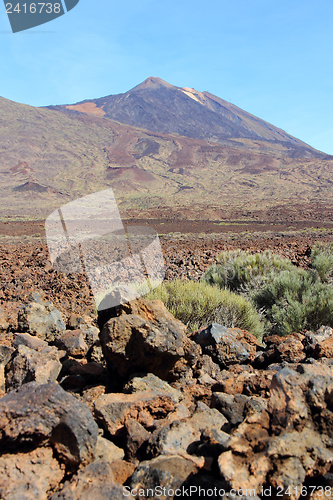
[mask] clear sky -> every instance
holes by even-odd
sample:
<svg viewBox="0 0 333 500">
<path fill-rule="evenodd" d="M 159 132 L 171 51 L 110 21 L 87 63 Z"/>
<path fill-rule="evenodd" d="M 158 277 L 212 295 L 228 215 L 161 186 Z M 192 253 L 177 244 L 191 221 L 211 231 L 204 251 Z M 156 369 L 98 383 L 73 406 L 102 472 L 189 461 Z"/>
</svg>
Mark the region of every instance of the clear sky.
<svg viewBox="0 0 333 500">
<path fill-rule="evenodd" d="M 327 153 L 333 154 L 333 0 L 209 0 L 205 2 L 196 0 L 117 0 L 80 0 L 79 4 L 67 14 L 45 25 L 20 33 L 12 34 L 3 2 L 0 6 L 0 24 L 1 96 L 19 102 L 35 105 L 62 104 L 124 92 L 151 76 L 157 76 L 177 86 L 193 87 L 200 91 L 206 90 L 285 130 L 298 138 Z"/>
</svg>

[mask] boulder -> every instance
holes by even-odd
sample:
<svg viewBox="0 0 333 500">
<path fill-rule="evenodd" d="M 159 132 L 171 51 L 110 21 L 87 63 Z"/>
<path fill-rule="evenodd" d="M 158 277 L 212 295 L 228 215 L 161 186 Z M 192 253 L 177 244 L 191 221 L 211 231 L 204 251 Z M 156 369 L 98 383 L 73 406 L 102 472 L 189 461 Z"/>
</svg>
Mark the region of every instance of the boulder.
<svg viewBox="0 0 333 500">
<path fill-rule="evenodd" d="M 147 372 L 152 373 L 165 380 L 173 379 L 171 373 L 177 361 L 184 356 L 191 343 L 185 335 L 186 326 L 172 316 L 160 301 L 150 301 L 139 299 L 128 304 L 123 304 L 120 309 L 120 315 L 109 320 L 103 327 L 100 338 L 105 358 L 108 360 L 110 367 L 122 377 L 126 378 L 137 372 Z"/>
<path fill-rule="evenodd" d="M 125 423 L 126 437 L 126 456 L 127 460 L 137 463 L 138 459 L 142 459 L 144 457 L 146 450 L 145 451 L 146 444 L 151 435 L 138 421 L 132 418 L 128 418 Z"/>
<path fill-rule="evenodd" d="M 71 480 L 65 483 L 61 490 L 51 496 L 49 500 L 124 500 L 123 487 L 115 481 L 110 464 L 102 460 L 97 460 L 79 471 Z M 130 494 L 126 497 L 133 500 L 133 498 Z"/>
<path fill-rule="evenodd" d="M 52 303 L 48 301 L 43 301 L 39 294 L 33 294 L 33 301 L 21 308 L 18 314 L 18 326 L 20 332 L 26 332 L 48 342 L 54 341 L 57 336 L 65 331 L 66 328 L 60 312 L 56 309 Z"/>
<path fill-rule="evenodd" d="M 43 340 L 40 339 L 27 333 L 15 333 L 14 345 L 15 347 L 19 347 L 21 345 L 25 346 L 36 351 L 43 351 L 44 349 L 49 347 L 48 343 Z"/>
<path fill-rule="evenodd" d="M 34 381 L 38 384 L 45 384 L 49 382 L 55 382 L 61 370 L 62 366 L 59 359 L 63 354 L 54 347 L 46 347 L 39 352 L 24 345 L 19 345 L 13 358 L 7 367 L 6 384 L 7 390 L 15 389 L 28 382 Z"/>
<path fill-rule="evenodd" d="M 266 402 L 262 398 L 254 397 L 250 397 L 242 394 L 238 394 L 232 395 L 224 393 L 213 393 L 212 406 L 218 410 L 225 418 L 225 423 L 229 422 L 230 426 L 237 426 L 244 420 L 245 416 L 245 408 L 247 404 L 249 409 L 251 402 L 253 406 L 257 403 L 259 411 L 266 407 Z"/>
<path fill-rule="evenodd" d="M 170 386 L 166 381 L 162 380 L 155 375 L 150 373 L 143 377 L 133 377 L 125 384 L 124 389 L 125 393 L 132 393 L 140 392 L 149 391 L 157 395 L 163 395 L 170 396 L 174 403 L 178 403 L 183 397 L 181 391 L 178 390 Z"/>
<path fill-rule="evenodd" d="M 60 466 L 58 462 L 53 456 L 53 450 L 49 447 L 42 447 L 30 451 L 13 454 L 5 453 L 0 456 L 0 498 L 11 500 L 47 500 L 49 491 L 56 489 L 64 476 L 64 471 Z"/>
<path fill-rule="evenodd" d="M 82 462 L 88 462 L 93 461 L 97 438 L 98 428 L 88 407 L 83 403 L 64 391 L 57 383 L 51 383 L 39 385 L 35 382 L 30 382 L 16 390 L 10 392 L 0 399 L 0 443 L 2 448 L 6 447 L 7 450 L 17 450 L 25 446 L 33 444 L 36 448 L 40 444 L 48 443 L 55 449 L 60 459 L 69 466 L 76 466 Z"/>
<path fill-rule="evenodd" d="M 167 456 L 161 455 L 151 460 L 142 462 L 137 467 L 131 479 L 130 484 L 125 490 L 129 492 L 131 491 L 136 492 L 138 498 L 140 498 L 140 491 L 151 489 L 156 491 L 157 494 L 153 497 L 163 500 L 172 499 L 177 497 L 168 495 L 168 490 L 176 490 L 182 486 L 190 477 L 198 472 L 199 468 L 194 462 L 187 458 L 175 455 Z M 155 490 L 159 486 L 159 490 Z"/>
<path fill-rule="evenodd" d="M 265 343 L 267 347 L 266 351 L 260 353 L 260 355 L 256 357 L 255 366 L 266 367 L 274 363 L 281 363 L 285 362 L 290 363 L 295 363 L 302 362 L 306 357 L 306 355 L 302 341 L 304 340 L 304 336 L 296 333 L 285 337 L 280 337 L 276 335 L 265 337 Z"/>
<path fill-rule="evenodd" d="M 122 460 L 125 455 L 124 449 L 117 447 L 114 443 L 109 440 L 102 437 L 103 436 L 98 436 L 96 445 L 95 456 L 96 460 L 103 460 L 109 463 L 118 460 Z"/>
<path fill-rule="evenodd" d="M 85 340 L 85 335 L 83 330 L 78 329 L 76 330 L 68 330 L 64 333 L 58 336 L 55 340 L 55 345 L 60 349 L 65 350 L 68 355 L 74 357 L 84 357 L 87 353 L 89 348 Z"/>
<path fill-rule="evenodd" d="M 209 355 L 215 363 L 219 364 L 222 368 L 233 364 L 253 362 L 256 354 L 256 350 L 260 345 L 256 338 L 247 332 L 236 328 L 228 328 L 217 323 L 213 323 L 207 327 L 196 332 L 192 336 L 193 340 L 201 346 L 203 353 Z"/>
<path fill-rule="evenodd" d="M 210 408 L 204 403 L 199 401 L 193 414 L 190 418 L 186 419 L 186 422 L 196 431 L 202 433 L 207 429 L 215 429 L 219 432 L 228 422 L 227 418 L 223 415 L 215 408 Z"/>
<path fill-rule="evenodd" d="M 152 434 L 149 439 L 147 447 L 147 454 L 151 457 L 155 457 L 158 455 L 184 455 L 188 453 L 190 447 L 200 440 L 201 432 L 193 428 L 188 421 L 175 421 L 170 424 L 167 423 L 156 429 Z"/>
<path fill-rule="evenodd" d="M 146 427 L 152 426 L 156 417 L 161 418 L 165 417 L 174 410 L 174 404 L 170 396 L 161 395 L 157 395 L 148 391 L 131 394 L 114 393 L 102 395 L 94 402 L 95 414 L 107 431 L 113 436 L 124 428 L 125 423 L 128 418 L 132 418 L 138 421 Z"/>
</svg>

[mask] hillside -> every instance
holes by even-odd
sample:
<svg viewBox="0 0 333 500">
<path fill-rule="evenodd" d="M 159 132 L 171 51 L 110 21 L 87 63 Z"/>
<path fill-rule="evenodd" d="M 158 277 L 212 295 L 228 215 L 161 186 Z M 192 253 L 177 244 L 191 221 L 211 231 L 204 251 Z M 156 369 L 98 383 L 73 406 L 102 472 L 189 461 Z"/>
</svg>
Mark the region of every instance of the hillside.
<svg viewBox="0 0 333 500">
<path fill-rule="evenodd" d="M 292 220 L 331 220 L 333 202 L 332 183 L 333 159 L 284 134 L 283 140 L 269 138 L 269 134 L 279 134 L 278 129 L 266 130 L 260 119 L 243 117 L 254 123 L 258 120 L 257 134 L 262 134 L 260 139 L 254 139 L 253 127 L 248 126 L 249 137 L 234 136 L 219 143 L 180 135 L 174 131 L 166 133 L 150 131 L 141 127 L 128 125 L 97 114 L 32 107 L 0 98 L 0 205 L 2 217 L 45 218 L 56 208 L 78 197 L 110 187 L 114 190 L 121 213 L 126 217 L 157 219 L 222 220 L 240 218 L 262 220 L 288 217 Z M 137 87 L 140 93 L 158 84 L 149 80 Z M 200 108 L 206 108 L 184 93 L 184 102 L 191 107 L 192 102 Z M 239 135 L 244 134 L 245 126 L 241 125 Z M 163 82 L 163 92 L 171 90 Z M 85 103 L 90 111 L 94 103 Z M 158 115 L 153 104 L 149 109 Z M 180 91 L 170 86 L 173 94 Z M 172 113 L 166 104 L 165 113 Z"/>
</svg>

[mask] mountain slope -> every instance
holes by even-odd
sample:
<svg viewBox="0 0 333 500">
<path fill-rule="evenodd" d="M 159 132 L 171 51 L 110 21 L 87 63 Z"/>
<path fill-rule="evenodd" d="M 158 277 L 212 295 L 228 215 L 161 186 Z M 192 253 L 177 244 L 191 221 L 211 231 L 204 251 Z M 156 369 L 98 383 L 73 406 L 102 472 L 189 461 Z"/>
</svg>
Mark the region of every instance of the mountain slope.
<svg viewBox="0 0 333 500">
<path fill-rule="evenodd" d="M 194 89 L 176 87 L 158 78 L 150 77 L 146 80 L 124 94 L 106 96 L 102 98 L 83 101 L 73 105 L 50 107 L 67 112 L 79 112 L 107 118 L 155 132 L 173 134 L 229 145 L 232 140 L 242 140 L 261 141 L 261 149 L 268 149 L 277 144 L 283 146 L 285 153 L 292 157 L 308 158 L 315 157 L 323 157 L 323 154 L 315 150 L 303 142 L 291 136 L 282 130 L 207 92 L 199 92 Z"/>
<path fill-rule="evenodd" d="M 30 107 L 0 98 L 0 208 L 2 217 L 15 216 L 45 218 L 55 209 L 72 200 L 109 187 L 113 189 L 121 212 L 125 217 L 146 218 L 223 220 L 227 218 L 252 217 L 251 213 L 261 211 L 263 220 L 268 212 L 276 218 L 279 206 L 292 211 L 297 219 L 321 217 L 325 208 L 330 220 L 333 206 L 332 173 L 333 158 L 328 156 L 305 158 L 291 158 L 291 143 L 245 138 L 228 139 L 221 144 L 179 135 L 155 132 L 117 122 L 89 111 L 96 108 L 96 103 L 86 103 L 89 113 Z"/>
</svg>

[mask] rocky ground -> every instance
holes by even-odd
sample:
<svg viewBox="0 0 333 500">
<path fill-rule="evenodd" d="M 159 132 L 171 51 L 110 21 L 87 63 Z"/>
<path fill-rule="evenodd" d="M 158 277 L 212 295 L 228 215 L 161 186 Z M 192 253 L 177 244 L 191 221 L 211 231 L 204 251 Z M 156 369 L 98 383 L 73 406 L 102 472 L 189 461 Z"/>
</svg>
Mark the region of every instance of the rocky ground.
<svg viewBox="0 0 333 500">
<path fill-rule="evenodd" d="M 139 299 L 110 310 L 97 319 L 87 280 L 83 275 L 60 276 L 48 262 L 46 248 L 41 242 L 24 245 L 1 245 L 0 250 L 1 269 L 0 310 L 0 498 L 13 500 L 30 499 L 58 499 L 189 498 L 205 498 L 228 499 L 238 492 L 237 498 L 320 498 L 333 496 L 333 329 L 324 326 L 317 332 L 299 332 L 285 338 L 269 337 L 262 346 L 249 332 L 214 324 L 190 335 L 182 323 L 172 317 L 160 302 Z M 242 240 L 162 240 L 168 278 L 199 279 L 207 267 L 214 263 L 218 252 L 227 248 L 246 248 L 252 251 L 269 248 L 291 259 L 297 265 L 308 266 L 311 248 L 315 240 L 308 237 L 294 239 L 286 237 L 264 238 L 254 237 Z"/>
<path fill-rule="evenodd" d="M 0 244 L 0 304 L 5 311 L 6 318 L 14 332 L 17 326 L 17 316 L 19 308 L 26 303 L 32 291 L 39 291 L 45 293 L 46 298 L 54 303 L 66 320 L 73 314 L 95 316 L 95 305 L 88 281 L 84 274 L 61 274 L 54 270 L 49 260 L 46 243 L 42 240 L 33 241 L 23 244 L 18 244 L 13 242 Z M 169 236 L 160 237 L 165 263 L 165 276 L 167 280 L 180 278 L 196 280 L 200 279 L 209 266 L 215 263 L 218 255 L 223 250 L 239 248 L 253 252 L 269 249 L 291 260 L 294 264 L 304 267 L 309 266 L 311 249 L 316 241 L 333 241 L 333 235 L 323 237 L 309 236 L 297 237 L 280 234 L 268 235 L 251 233 L 245 237 L 225 235 L 221 235 L 212 237 L 208 235 L 204 238 L 190 234 L 179 239 Z"/>
</svg>

